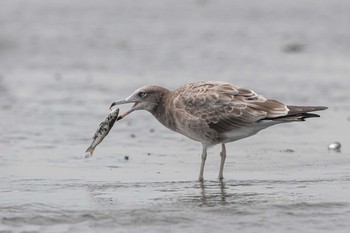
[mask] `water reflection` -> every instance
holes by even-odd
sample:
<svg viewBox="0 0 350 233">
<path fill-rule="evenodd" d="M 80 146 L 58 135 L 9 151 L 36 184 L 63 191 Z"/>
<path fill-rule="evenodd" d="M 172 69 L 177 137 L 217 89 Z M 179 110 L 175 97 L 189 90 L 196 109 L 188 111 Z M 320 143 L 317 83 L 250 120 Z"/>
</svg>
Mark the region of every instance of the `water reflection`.
<svg viewBox="0 0 350 233">
<path fill-rule="evenodd" d="M 269 200 L 270 197 L 264 193 L 264 189 L 256 185 L 252 186 L 249 182 L 225 181 L 206 181 L 197 183 L 192 186 L 192 190 L 187 190 L 188 195 L 178 196 L 178 203 L 186 206 L 191 205 L 195 207 L 233 207 L 236 211 L 241 211 L 247 206 L 258 205 Z M 261 191 L 257 192 L 258 188 L 260 190 Z M 271 191 L 272 197 L 274 195 Z"/>
<path fill-rule="evenodd" d="M 136 205 L 143 203 L 153 203 L 157 205 L 166 205 L 188 207 L 208 207 L 228 205 L 231 202 L 236 202 L 234 197 L 238 195 L 227 192 L 226 182 L 222 181 L 218 182 L 214 181 L 205 181 L 203 182 L 192 181 L 188 182 L 168 182 L 146 183 L 137 183 L 97 184 L 90 184 L 86 186 L 92 200 L 100 205 L 107 206 L 113 205 L 117 203 L 121 204 Z"/>
<path fill-rule="evenodd" d="M 203 181 L 204 182 L 200 182 L 201 194 L 201 199 L 200 197 L 201 202 L 200 206 L 214 206 L 219 204 L 220 205 L 226 205 L 227 203 L 226 199 L 227 197 L 226 189 L 224 180 L 219 182 L 220 183 L 206 183 Z"/>
</svg>

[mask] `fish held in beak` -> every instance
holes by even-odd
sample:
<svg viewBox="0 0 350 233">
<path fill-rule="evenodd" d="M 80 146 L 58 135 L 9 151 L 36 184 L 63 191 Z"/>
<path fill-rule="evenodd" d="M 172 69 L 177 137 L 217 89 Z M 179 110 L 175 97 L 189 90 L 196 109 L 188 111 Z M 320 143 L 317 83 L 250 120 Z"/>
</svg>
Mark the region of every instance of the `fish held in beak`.
<svg viewBox="0 0 350 233">
<path fill-rule="evenodd" d="M 122 119 L 129 114 L 135 110 L 135 107 L 142 101 L 133 100 L 133 99 L 129 97 L 123 100 L 120 100 L 112 103 L 109 108 L 110 110 L 116 105 L 126 104 L 129 103 L 134 103 L 134 104 L 131 109 L 118 117 L 117 120 L 118 121 Z"/>
</svg>

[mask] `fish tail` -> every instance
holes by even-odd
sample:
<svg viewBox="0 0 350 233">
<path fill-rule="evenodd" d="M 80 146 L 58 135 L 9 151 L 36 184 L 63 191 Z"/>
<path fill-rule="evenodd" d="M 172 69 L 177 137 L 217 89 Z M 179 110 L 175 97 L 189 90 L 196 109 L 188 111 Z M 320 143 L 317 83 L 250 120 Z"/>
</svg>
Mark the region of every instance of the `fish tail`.
<svg viewBox="0 0 350 233">
<path fill-rule="evenodd" d="M 92 157 L 92 155 L 94 151 L 95 148 L 94 148 L 90 146 L 86 151 L 85 154 L 84 158 L 88 158 Z"/>
</svg>

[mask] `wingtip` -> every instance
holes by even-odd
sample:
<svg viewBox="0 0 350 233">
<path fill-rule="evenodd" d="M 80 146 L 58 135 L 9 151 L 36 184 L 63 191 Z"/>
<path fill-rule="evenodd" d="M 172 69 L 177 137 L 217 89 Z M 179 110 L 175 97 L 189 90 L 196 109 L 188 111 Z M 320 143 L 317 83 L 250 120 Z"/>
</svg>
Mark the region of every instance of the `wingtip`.
<svg viewBox="0 0 350 233">
<path fill-rule="evenodd" d="M 326 106 L 316 106 L 315 109 L 315 111 L 324 110 L 328 109 L 328 107 Z"/>
<path fill-rule="evenodd" d="M 316 111 L 320 111 L 328 109 L 328 107 L 324 106 L 299 106 L 287 105 L 287 107 L 289 110 L 288 115 L 292 115 L 302 113 L 312 112 Z"/>
</svg>

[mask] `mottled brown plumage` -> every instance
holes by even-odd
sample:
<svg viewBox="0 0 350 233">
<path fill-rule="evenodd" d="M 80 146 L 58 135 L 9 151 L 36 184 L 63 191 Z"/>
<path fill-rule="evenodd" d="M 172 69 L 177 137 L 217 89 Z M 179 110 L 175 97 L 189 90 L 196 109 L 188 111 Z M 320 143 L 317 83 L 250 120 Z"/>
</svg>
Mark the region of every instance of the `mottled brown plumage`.
<svg viewBox="0 0 350 233">
<path fill-rule="evenodd" d="M 117 104 L 135 102 L 133 108 L 122 116 L 123 117 L 135 110 L 146 110 L 153 114 L 162 124 L 170 129 L 186 136 L 196 141 L 201 142 L 203 146 L 201 171 L 199 179 L 202 180 L 207 147 L 221 143 L 222 145 L 221 161 L 219 179 L 223 179 L 223 167 L 226 155 L 225 143 L 234 141 L 251 136 L 263 129 L 276 124 L 297 121 L 302 121 L 306 118 L 320 116 L 309 112 L 327 109 L 323 107 L 288 106 L 275 100 L 266 99 L 266 98 L 249 89 L 237 87 L 229 83 L 217 81 L 210 81 L 208 82 L 199 82 L 186 84 L 173 91 L 157 86 L 146 86 L 137 90 L 129 97 L 124 100 L 114 102 L 111 107 Z"/>
</svg>

